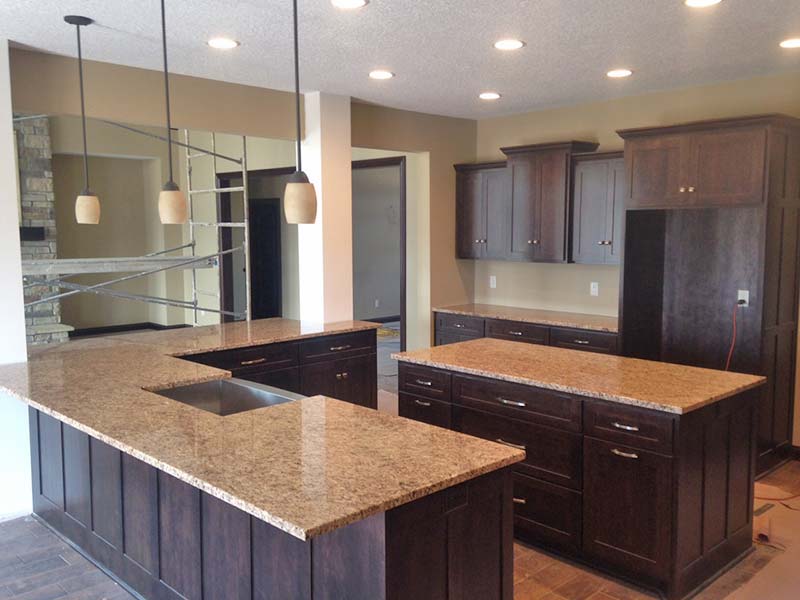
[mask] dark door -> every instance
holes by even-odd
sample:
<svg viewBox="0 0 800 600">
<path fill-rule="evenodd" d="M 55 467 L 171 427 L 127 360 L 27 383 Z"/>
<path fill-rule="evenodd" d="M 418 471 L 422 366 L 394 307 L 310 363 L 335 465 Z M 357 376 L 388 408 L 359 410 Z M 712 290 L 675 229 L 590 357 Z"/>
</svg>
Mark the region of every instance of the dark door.
<svg viewBox="0 0 800 600">
<path fill-rule="evenodd" d="M 534 257 L 537 261 L 548 262 L 563 262 L 567 260 L 566 244 L 567 208 L 567 189 L 568 161 L 569 155 L 565 151 L 558 150 L 538 153 L 539 172 L 538 223 L 538 231 L 537 238 L 540 242 L 536 245 Z"/>
<path fill-rule="evenodd" d="M 584 443 L 583 549 L 586 556 L 605 564 L 623 569 L 631 573 L 659 580 L 666 579 L 669 570 L 672 515 L 671 458 L 661 455 L 586 437 Z"/>
<path fill-rule="evenodd" d="M 486 233 L 484 245 L 485 258 L 502 259 L 507 258 L 510 250 L 511 225 L 510 196 L 508 171 L 504 168 L 488 171 L 484 175 L 484 188 L 486 212 Z"/>
<path fill-rule="evenodd" d="M 539 242 L 539 218 L 538 211 L 540 190 L 539 186 L 538 163 L 536 154 L 513 156 L 509 161 L 509 167 L 511 174 L 511 221 L 512 225 L 511 246 L 511 254 L 514 258 L 534 260 L 536 246 Z"/>
<path fill-rule="evenodd" d="M 456 215 L 457 227 L 457 258 L 482 258 L 484 248 L 483 241 L 486 237 L 486 212 L 483 174 L 478 170 L 458 174 L 458 183 Z"/>
<path fill-rule="evenodd" d="M 251 271 L 250 275 L 252 307 L 252 319 L 258 319 L 282 316 L 282 280 L 281 257 L 281 214 L 280 199 L 251 199 L 249 205 Z"/>
<path fill-rule="evenodd" d="M 607 228 L 605 239 L 608 243 L 605 248 L 606 253 L 605 260 L 606 264 L 620 264 L 622 251 L 624 246 L 623 235 L 623 226 L 625 215 L 626 181 L 625 174 L 625 163 L 623 158 L 610 160 L 608 202 L 606 223 Z"/>
<path fill-rule="evenodd" d="M 608 161 L 587 161 L 578 163 L 575 167 L 574 180 L 573 249 L 573 262 L 584 264 L 603 264 L 606 258 L 605 243 L 608 227 L 608 180 L 611 173 Z"/>
<path fill-rule="evenodd" d="M 691 202 L 687 172 L 689 148 L 689 135 L 677 134 L 646 138 L 627 139 L 625 143 L 625 153 L 629 192 L 629 207 L 636 208 L 685 206 Z"/>
</svg>

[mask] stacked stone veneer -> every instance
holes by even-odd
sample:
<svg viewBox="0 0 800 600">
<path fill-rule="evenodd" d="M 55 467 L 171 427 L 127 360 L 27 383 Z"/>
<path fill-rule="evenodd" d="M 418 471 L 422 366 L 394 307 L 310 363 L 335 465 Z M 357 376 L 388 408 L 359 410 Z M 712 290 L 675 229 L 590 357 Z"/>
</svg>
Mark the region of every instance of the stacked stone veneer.
<svg viewBox="0 0 800 600">
<path fill-rule="evenodd" d="M 53 259 L 57 258 L 55 203 L 53 180 L 51 143 L 48 117 L 15 121 L 14 126 L 17 141 L 22 223 L 22 227 L 45 227 L 45 237 L 43 241 L 21 241 L 22 259 Z M 55 301 L 36 305 L 25 310 L 27 340 L 29 344 L 37 344 L 66 341 L 69 329 L 61 324 L 60 303 Z M 54 292 L 54 288 L 38 287 L 25 288 L 25 302 L 31 301 Z"/>
</svg>

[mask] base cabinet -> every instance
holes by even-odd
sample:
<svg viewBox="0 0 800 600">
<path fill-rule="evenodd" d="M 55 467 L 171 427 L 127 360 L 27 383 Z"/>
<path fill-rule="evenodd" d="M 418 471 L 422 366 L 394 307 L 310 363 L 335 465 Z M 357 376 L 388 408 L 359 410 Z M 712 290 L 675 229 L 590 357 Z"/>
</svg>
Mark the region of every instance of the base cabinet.
<svg viewBox="0 0 800 600">
<path fill-rule="evenodd" d="M 515 536 L 576 560 L 607 570 L 662 593 L 671 600 L 685 597 L 715 577 L 725 566 L 746 554 L 751 547 L 753 490 L 756 446 L 756 411 L 760 389 L 750 390 L 689 413 L 681 415 L 454 372 L 401 362 L 399 366 L 400 415 L 526 450 L 526 460 L 513 466 L 513 519 Z"/>
</svg>

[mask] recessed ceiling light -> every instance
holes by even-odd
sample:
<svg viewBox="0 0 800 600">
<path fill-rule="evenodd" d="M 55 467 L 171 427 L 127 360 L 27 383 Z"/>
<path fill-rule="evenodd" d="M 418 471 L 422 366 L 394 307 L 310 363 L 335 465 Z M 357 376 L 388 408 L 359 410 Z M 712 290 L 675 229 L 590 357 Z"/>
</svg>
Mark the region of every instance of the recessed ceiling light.
<svg viewBox="0 0 800 600">
<path fill-rule="evenodd" d="M 614 69 L 607 72 L 607 76 L 610 78 L 623 78 L 631 76 L 634 73 L 630 69 L 622 68 Z"/>
<path fill-rule="evenodd" d="M 494 47 L 499 50 L 510 51 L 516 50 L 520 49 L 525 46 L 525 42 L 515 39 L 503 39 L 495 42 Z"/>
<path fill-rule="evenodd" d="M 346 10 L 350 10 L 360 8 L 368 4 L 369 0 L 331 0 L 332 5 L 338 8 Z"/>
<path fill-rule="evenodd" d="M 380 80 L 385 80 L 393 78 L 395 75 L 390 71 L 386 70 L 382 70 L 374 70 L 369 73 L 369 77 L 373 79 Z"/>
<path fill-rule="evenodd" d="M 780 42 L 780 47 L 786 49 L 795 49 L 800 48 L 800 38 L 790 38 Z"/>
<path fill-rule="evenodd" d="M 685 0 L 686 6 L 693 8 L 703 8 L 712 6 L 720 3 L 723 0 Z"/>
<path fill-rule="evenodd" d="M 493 91 L 486 91 L 488 92 L 483 92 L 479 94 L 479 99 L 490 101 L 494 100 L 498 100 L 502 96 L 498 93 Z"/>
<path fill-rule="evenodd" d="M 221 37 L 216 37 L 208 40 L 207 44 L 214 49 L 227 50 L 235 48 L 239 46 L 240 42 L 229 38 Z"/>
</svg>

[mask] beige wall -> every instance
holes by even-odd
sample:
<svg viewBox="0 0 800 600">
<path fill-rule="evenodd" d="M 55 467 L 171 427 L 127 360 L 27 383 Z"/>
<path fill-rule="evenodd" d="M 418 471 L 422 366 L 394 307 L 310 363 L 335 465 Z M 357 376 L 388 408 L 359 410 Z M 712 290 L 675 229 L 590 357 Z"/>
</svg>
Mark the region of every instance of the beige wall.
<svg viewBox="0 0 800 600">
<path fill-rule="evenodd" d="M 98 194 L 102 203 L 100 225 L 94 226 L 76 224 L 74 214 L 74 199 L 83 187 L 83 160 L 78 156 L 55 154 L 53 158 L 54 188 L 56 200 L 56 225 L 58 233 L 58 258 L 128 257 L 144 255 L 147 247 L 146 223 L 143 199 L 146 184 L 144 168 L 146 161 L 134 159 L 91 157 L 89 161 L 92 190 Z M 90 294 L 80 294 L 62 299 L 62 321 L 78 329 L 145 322 L 149 321 L 148 305 L 140 302 Z M 149 294 L 148 281 L 142 278 L 114 286 L 115 290 L 138 294 Z M 89 285 L 95 284 L 123 274 L 96 274 L 69 278 L 74 282 Z"/>
<path fill-rule="evenodd" d="M 416 153 L 427 153 L 429 174 L 429 206 L 419 218 L 415 242 L 419 250 L 417 276 L 419 280 L 419 327 L 428 346 L 431 339 L 430 307 L 471 301 L 474 293 L 474 265 L 472 261 L 460 261 L 455 258 L 455 179 L 453 164 L 473 161 L 475 157 L 476 123 L 470 120 L 450 118 L 385 108 L 361 103 L 352 103 L 352 143 L 354 147 L 404 151 Z"/>
</svg>

